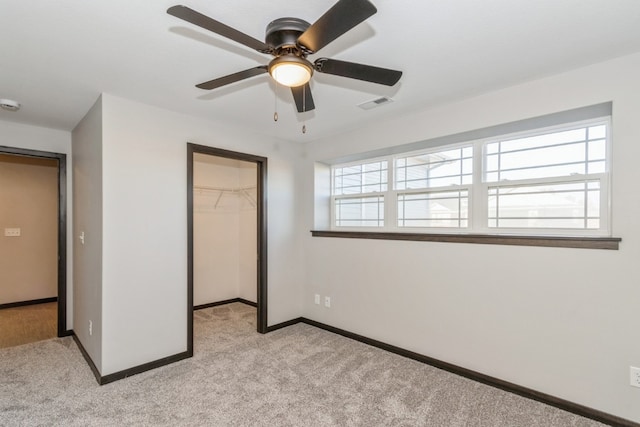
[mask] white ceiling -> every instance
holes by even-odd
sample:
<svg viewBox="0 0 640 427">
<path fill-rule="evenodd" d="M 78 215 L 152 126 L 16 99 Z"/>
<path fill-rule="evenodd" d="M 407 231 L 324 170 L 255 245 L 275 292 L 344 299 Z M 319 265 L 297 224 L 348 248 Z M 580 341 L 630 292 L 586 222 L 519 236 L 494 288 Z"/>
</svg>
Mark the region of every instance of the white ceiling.
<svg viewBox="0 0 640 427">
<path fill-rule="evenodd" d="M 313 76 L 312 86 L 316 111 L 298 115 L 289 90 L 281 87 L 277 94 L 279 121 L 274 124 L 275 86 L 266 74 L 210 92 L 195 88 L 194 84 L 266 63 L 271 58 L 166 14 L 167 7 L 181 3 L 263 41 L 265 26 L 273 19 L 290 15 L 313 22 L 335 3 L 331 0 L 212 1 L 208 0 L 91 0 L 0 0 L 0 98 L 12 98 L 24 105 L 19 112 L 0 111 L 0 119 L 71 131 L 102 92 L 185 113 L 238 125 L 258 133 L 293 141 L 311 141 L 395 116 L 640 51 L 640 0 L 372 0 L 379 12 L 310 58 L 321 56 L 401 70 L 405 73 L 394 88 L 318 73 Z M 395 102 L 366 112 L 355 105 L 383 96 L 393 97 Z M 300 130 L 305 119 L 308 131 L 304 136 Z"/>
</svg>

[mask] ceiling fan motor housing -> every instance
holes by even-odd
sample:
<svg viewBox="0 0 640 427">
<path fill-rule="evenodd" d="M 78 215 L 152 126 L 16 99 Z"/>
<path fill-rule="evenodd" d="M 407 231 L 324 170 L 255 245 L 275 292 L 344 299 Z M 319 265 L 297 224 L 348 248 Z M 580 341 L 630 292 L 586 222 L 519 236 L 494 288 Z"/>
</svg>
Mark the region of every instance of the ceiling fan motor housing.
<svg viewBox="0 0 640 427">
<path fill-rule="evenodd" d="M 297 41 L 300 35 L 311 25 L 302 19 L 290 17 L 276 19 L 267 25 L 266 32 L 265 42 L 274 48 L 275 52 L 284 53 L 293 53 L 304 57 L 304 54 L 297 45 Z"/>
</svg>

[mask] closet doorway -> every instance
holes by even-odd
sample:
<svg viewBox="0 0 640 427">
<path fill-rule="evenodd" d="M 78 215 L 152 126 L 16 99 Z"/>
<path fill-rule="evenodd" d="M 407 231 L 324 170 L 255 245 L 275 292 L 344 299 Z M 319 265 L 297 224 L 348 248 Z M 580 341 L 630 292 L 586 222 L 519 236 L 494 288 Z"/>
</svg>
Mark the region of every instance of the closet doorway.
<svg viewBox="0 0 640 427">
<path fill-rule="evenodd" d="M 247 154 L 192 144 L 188 144 L 188 181 L 188 341 L 188 352 L 193 353 L 193 310 L 234 302 L 252 305 L 257 308 L 257 331 L 264 334 L 267 328 L 266 289 L 266 158 Z"/>
</svg>

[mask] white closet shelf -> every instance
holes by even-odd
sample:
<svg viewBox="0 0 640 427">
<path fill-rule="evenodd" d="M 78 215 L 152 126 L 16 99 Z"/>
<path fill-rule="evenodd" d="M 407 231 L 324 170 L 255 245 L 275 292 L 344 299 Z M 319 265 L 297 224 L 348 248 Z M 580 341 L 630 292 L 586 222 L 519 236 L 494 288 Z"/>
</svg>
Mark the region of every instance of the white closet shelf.
<svg viewBox="0 0 640 427">
<path fill-rule="evenodd" d="M 219 193 L 214 206 L 214 209 L 218 207 L 219 202 L 223 195 L 224 194 L 238 195 L 245 198 L 250 204 L 255 209 L 257 205 L 257 202 L 249 192 L 249 191 L 254 190 L 258 187 L 254 186 L 238 187 L 218 187 L 210 186 L 194 185 L 193 189 L 195 193 L 203 194 L 205 192 L 215 192 Z"/>
<path fill-rule="evenodd" d="M 256 186 L 236 187 L 220 187 L 210 186 L 194 185 L 194 190 L 209 190 L 213 191 L 236 192 L 247 191 L 249 190 L 256 189 Z"/>
</svg>

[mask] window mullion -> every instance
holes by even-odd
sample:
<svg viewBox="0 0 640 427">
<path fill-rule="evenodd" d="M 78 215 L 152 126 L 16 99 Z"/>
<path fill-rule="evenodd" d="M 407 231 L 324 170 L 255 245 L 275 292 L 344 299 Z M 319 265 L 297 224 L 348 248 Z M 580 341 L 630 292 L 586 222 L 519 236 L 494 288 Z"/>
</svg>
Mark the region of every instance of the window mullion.
<svg viewBox="0 0 640 427">
<path fill-rule="evenodd" d="M 397 227 L 398 210 L 397 197 L 397 192 L 395 186 L 395 160 L 392 156 L 387 159 L 387 190 L 384 194 L 385 217 L 384 222 L 386 228 L 395 230 Z"/>
<path fill-rule="evenodd" d="M 472 187 L 470 193 L 470 204 L 469 208 L 470 228 L 471 232 L 477 232 L 484 230 L 488 227 L 488 192 L 487 187 L 484 183 L 484 171 L 485 167 L 484 154 L 484 145 L 481 140 L 473 144 L 473 160 Z"/>
</svg>

